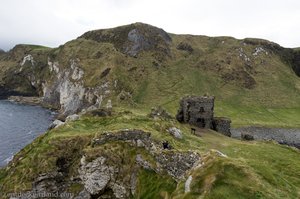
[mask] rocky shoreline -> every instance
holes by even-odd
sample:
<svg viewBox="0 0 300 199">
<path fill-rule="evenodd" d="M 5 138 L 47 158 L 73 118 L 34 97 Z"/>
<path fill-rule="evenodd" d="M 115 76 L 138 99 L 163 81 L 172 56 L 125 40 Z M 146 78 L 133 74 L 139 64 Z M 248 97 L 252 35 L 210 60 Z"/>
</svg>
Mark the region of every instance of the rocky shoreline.
<svg viewBox="0 0 300 199">
<path fill-rule="evenodd" d="M 248 127 L 245 127 L 232 129 L 231 132 L 231 137 L 235 138 L 240 139 L 242 134 L 247 134 L 253 136 L 254 140 L 273 140 L 281 144 L 292 146 L 297 148 L 300 149 L 300 129 L 284 128 L 275 128 L 259 127 L 252 126 Z"/>
<path fill-rule="evenodd" d="M 23 104 L 30 105 L 34 105 L 41 106 L 43 107 L 42 103 L 42 99 L 41 97 L 25 96 L 10 96 L 7 98 L 10 102 L 11 101 Z"/>
</svg>

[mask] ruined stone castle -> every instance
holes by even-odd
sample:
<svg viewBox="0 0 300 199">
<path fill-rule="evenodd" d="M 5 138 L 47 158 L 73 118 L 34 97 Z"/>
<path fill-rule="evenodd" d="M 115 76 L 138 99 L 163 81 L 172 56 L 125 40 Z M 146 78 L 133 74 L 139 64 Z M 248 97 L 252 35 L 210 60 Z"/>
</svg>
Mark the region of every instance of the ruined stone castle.
<svg viewBox="0 0 300 199">
<path fill-rule="evenodd" d="M 211 96 L 189 96 L 183 98 L 180 103 L 180 107 L 176 116 L 176 117 L 179 122 L 186 123 L 196 126 L 200 128 L 205 128 L 212 129 L 221 133 L 227 136 L 231 136 L 230 127 L 231 120 L 227 118 L 219 117 L 214 117 L 214 102 L 215 98 Z"/>
</svg>

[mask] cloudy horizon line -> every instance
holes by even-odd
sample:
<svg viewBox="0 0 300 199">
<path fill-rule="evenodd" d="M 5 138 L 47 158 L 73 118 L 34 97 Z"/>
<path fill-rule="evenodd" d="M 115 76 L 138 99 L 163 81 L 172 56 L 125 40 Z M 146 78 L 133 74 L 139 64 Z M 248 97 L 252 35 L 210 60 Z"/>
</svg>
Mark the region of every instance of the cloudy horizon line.
<svg viewBox="0 0 300 199">
<path fill-rule="evenodd" d="M 164 0 L 91 0 L 87 1 L 81 0 L 28 0 L 24 1 L 20 0 L 11 0 L 9 1 L 2 1 L 0 9 L 0 23 L 2 27 L 0 30 L 0 47 L 6 51 L 12 48 L 17 44 L 25 44 L 41 45 L 51 47 L 56 47 L 76 38 L 86 32 L 91 30 L 111 28 L 129 24 L 133 22 L 140 21 L 163 29 L 167 32 L 177 34 L 187 34 L 214 37 L 224 36 L 238 39 L 251 38 L 263 39 L 276 43 L 285 48 L 296 48 L 300 47 L 300 21 L 298 20 L 300 17 L 300 0 L 242 0 L 244 1 L 236 0 Z"/>
<path fill-rule="evenodd" d="M 237 40 L 254 39 L 264 40 L 267 41 L 280 45 L 281 47 L 294 49 L 300 47 L 300 44 L 297 46 L 290 47 L 281 45 L 281 44 L 266 38 L 262 38 L 247 36 L 248 37 L 239 38 L 234 36 L 228 35 L 211 35 L 201 34 L 181 33 L 177 33 L 166 31 L 163 27 L 159 27 L 152 24 L 141 22 L 134 22 L 132 23 L 122 24 L 120 25 L 109 27 L 92 29 L 84 31 L 83 33 L 72 39 L 70 39 L 59 44 L 53 45 L 44 45 L 46 44 L 42 42 L 42 43 L 25 42 L 17 43 L 12 46 L 9 48 L 2 48 L 0 45 L 0 50 L 2 50 L 6 52 L 8 52 L 14 48 L 19 45 L 33 45 L 46 47 L 51 48 L 57 48 L 62 45 L 66 44 L 68 42 L 76 39 L 87 32 L 92 31 L 101 30 L 112 29 L 116 28 L 133 24 L 137 23 L 141 23 L 149 25 L 162 29 L 168 33 L 168 34 L 183 35 L 203 36 L 208 37 L 214 38 L 223 37 L 227 37 L 232 38 Z"/>
</svg>

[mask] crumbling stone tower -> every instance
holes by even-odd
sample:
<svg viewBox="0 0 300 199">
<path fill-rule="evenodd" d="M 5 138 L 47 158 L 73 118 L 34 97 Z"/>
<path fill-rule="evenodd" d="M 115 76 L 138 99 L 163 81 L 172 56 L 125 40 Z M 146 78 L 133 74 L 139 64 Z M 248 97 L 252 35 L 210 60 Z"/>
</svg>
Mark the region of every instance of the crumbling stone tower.
<svg viewBox="0 0 300 199">
<path fill-rule="evenodd" d="M 214 97 L 202 96 L 192 96 L 190 97 L 185 97 L 182 99 L 180 103 L 180 107 L 176 117 L 179 122 L 188 123 L 197 126 L 201 128 L 211 128 L 214 126 L 212 125 L 214 113 Z"/>
<path fill-rule="evenodd" d="M 231 120 L 227 118 L 221 117 L 214 117 L 214 102 L 215 98 L 211 96 L 189 96 L 183 98 L 180 103 L 180 107 L 176 116 L 176 118 L 179 122 L 186 123 L 197 126 L 197 127 L 204 128 L 212 129 L 225 135 L 230 137 L 231 136 L 230 127 Z"/>
</svg>

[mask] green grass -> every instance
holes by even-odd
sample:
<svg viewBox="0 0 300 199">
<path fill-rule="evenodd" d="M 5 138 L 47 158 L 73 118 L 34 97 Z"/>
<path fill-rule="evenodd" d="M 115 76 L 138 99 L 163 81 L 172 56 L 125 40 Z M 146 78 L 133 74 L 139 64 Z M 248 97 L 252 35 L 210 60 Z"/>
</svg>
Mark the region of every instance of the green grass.
<svg viewBox="0 0 300 199">
<path fill-rule="evenodd" d="M 6 53 L 0 63 L 1 85 L 8 70 L 18 70 L 20 61 L 24 56 L 24 52 L 30 52 L 42 70 L 33 71 L 39 79 L 47 80 L 52 78 L 46 70 L 48 57 L 59 62 L 61 69 L 68 68 L 71 59 L 80 58 L 80 67 L 85 71 L 84 82 L 85 87 L 100 86 L 107 82 L 112 86 L 104 101 L 111 98 L 115 112 L 112 117 L 103 118 L 86 116 L 75 122 L 71 122 L 60 128 L 54 129 L 37 139 L 18 153 L 11 164 L 0 172 L 0 188 L 3 193 L 30 190 L 32 182 L 39 174 L 56 170 L 56 159 L 63 157 L 69 159 L 69 176 L 76 175 L 81 155 L 85 152 L 91 160 L 101 154 L 110 157 L 109 161 L 119 165 L 125 162 L 123 175 L 127 179 L 126 173 L 131 173 L 134 163 L 134 158 L 138 152 L 151 163 L 153 157 L 144 150 L 135 149 L 123 143 L 113 142 L 93 149 L 90 145 L 91 139 L 106 131 L 115 132 L 121 129 L 140 129 L 151 133 L 152 138 L 159 141 L 166 140 L 178 151 L 192 150 L 201 153 L 204 165 L 190 173 L 193 177 L 190 193 L 184 194 L 184 180 L 177 183 L 166 175 L 158 175 L 149 171 L 139 170 L 139 180 L 136 198 L 259 198 L 300 198 L 300 162 L 298 150 L 271 142 L 244 142 L 225 137 L 212 131 L 205 131 L 200 138 L 190 134 L 190 126 L 178 123 L 174 120 L 154 120 L 146 116 L 152 107 L 162 106 L 174 116 L 179 106 L 179 100 L 186 95 L 212 95 L 216 97 L 215 106 L 215 115 L 230 117 L 233 127 L 250 126 L 282 127 L 287 128 L 300 128 L 300 80 L 286 63 L 281 60 L 281 55 L 269 51 L 268 54 L 252 55 L 256 47 L 264 46 L 268 42 L 249 39 L 257 45 L 242 44 L 245 42 L 228 37 L 211 38 L 203 36 L 171 35 L 173 40 L 170 46 L 170 56 L 157 61 L 160 50 L 143 52 L 134 58 L 125 55 L 120 51 L 121 41 L 115 41 L 116 49 L 113 43 L 88 40 L 82 38 L 71 41 L 55 49 L 49 49 L 41 46 L 21 45 L 14 49 L 14 59 L 8 59 Z M 181 129 L 185 137 L 181 140 L 174 139 L 165 130 L 174 125 Z M 175 49 L 180 42 L 185 42 L 191 45 L 194 50 L 191 54 Z M 130 93 L 131 98 L 123 101 L 117 97 L 122 92 Z M 240 48 L 251 59 L 250 63 L 245 63 L 244 58 L 239 56 Z M 69 189 L 73 192 L 78 192 L 82 187 L 75 183 Z M 108 68 L 112 69 L 106 77 L 100 78 L 103 71 Z M 251 78 L 256 82 L 251 88 L 245 88 Z M 215 149 L 229 156 L 224 158 L 218 156 Z M 110 34 L 110 30 L 106 30 L 104 34 Z M 224 79 L 226 75 L 231 78 Z"/>
<path fill-rule="evenodd" d="M 10 68 L 19 69 L 19 62 L 24 56 L 24 51 L 29 51 L 38 63 L 47 65 L 48 56 L 53 61 L 58 61 L 61 68 L 69 68 L 70 59 L 80 59 L 80 66 L 84 71 L 84 86 L 89 87 L 100 86 L 107 82 L 111 84 L 110 93 L 105 97 L 112 99 L 114 105 L 131 109 L 138 109 L 144 112 L 155 106 L 163 106 L 174 115 L 177 111 L 179 100 L 186 95 L 202 95 L 207 94 L 216 96 L 216 116 L 228 116 L 233 120 L 232 125 L 237 127 L 241 126 L 260 125 L 274 127 L 299 128 L 300 106 L 300 79 L 289 66 L 282 60 L 281 55 L 267 49 L 268 41 L 253 39 L 246 39 L 256 45 L 244 44 L 244 40 L 239 40 L 229 37 L 218 37 L 214 38 L 203 36 L 177 35 L 171 34 L 172 42 L 169 47 L 171 56 L 161 61 L 157 60 L 155 55 L 161 51 L 155 50 L 140 53 L 137 58 L 124 55 L 120 49 L 120 43 L 99 42 L 82 38 L 70 41 L 56 49 L 49 49 L 42 46 L 26 45 L 20 45 L 14 50 L 15 60 L 0 60 L 0 78 Z M 105 30 L 103 34 L 121 36 L 114 39 L 122 39 L 126 35 L 122 31 L 135 26 L 144 26 L 140 24 L 135 24 L 124 28 Z M 176 49 L 177 45 L 182 42 L 188 43 L 195 50 L 191 54 Z M 39 79 L 51 79 L 44 66 L 42 71 L 34 71 Z M 124 101 L 119 100 L 118 97 L 121 92 L 131 93 L 132 98 Z M 252 89 L 244 88 L 248 78 L 254 78 L 255 84 Z M 268 54 L 262 53 L 257 56 L 253 55 L 256 47 L 262 47 L 267 50 Z M 241 48 L 251 61 L 247 63 L 239 54 Z M 105 78 L 100 78 L 103 71 L 111 67 L 110 73 Z M 224 75 L 231 76 L 232 80 L 224 80 Z M 96 31 L 90 34 L 101 33 Z M 246 72 L 246 77 L 242 76 Z"/>
<path fill-rule="evenodd" d="M 171 194 L 176 188 L 177 184 L 175 180 L 168 176 L 161 176 L 157 175 L 154 171 L 144 170 L 143 170 L 138 174 L 139 178 L 138 189 L 139 190 L 134 197 L 135 198 L 151 199 L 154 198 L 168 198 Z"/>
<path fill-rule="evenodd" d="M 297 162 L 299 161 L 299 152 L 298 150 L 268 142 L 242 142 L 234 140 L 221 138 L 218 143 L 216 136 L 208 135 L 206 141 L 208 148 L 214 148 L 221 151 L 227 155 L 229 160 L 225 159 L 223 164 L 229 164 L 221 170 L 220 178 L 213 184 L 211 196 L 210 194 L 208 198 L 213 198 L 221 195 L 227 192 L 232 192 L 231 195 L 237 194 L 241 194 L 240 198 L 256 198 L 250 194 L 258 194 L 257 198 L 261 197 L 262 198 L 295 198 L 299 197 L 299 192 L 300 182 L 298 177 L 300 174 L 300 167 Z M 246 196 L 242 197 L 242 193 L 246 193 L 249 192 Z M 213 163 L 212 166 L 216 168 L 218 164 Z M 206 174 L 206 170 L 202 171 Z M 242 169 L 238 169 L 240 166 Z"/>
<path fill-rule="evenodd" d="M 92 160 L 101 155 L 108 157 L 111 162 L 116 165 L 125 165 L 123 169 L 124 179 L 129 179 L 124 176 L 132 171 L 136 154 L 142 154 L 149 162 L 153 162 L 152 157 L 143 149 L 136 149 L 124 143 L 113 142 L 91 149 L 90 142 L 92 138 L 106 131 L 113 132 L 122 129 L 140 129 L 151 133 L 152 138 L 158 140 L 168 140 L 175 150 L 182 151 L 194 150 L 200 153 L 205 165 L 191 172 L 193 179 L 191 186 L 191 193 L 184 194 L 184 181 L 180 181 L 178 185 L 169 176 L 159 175 L 149 171 L 140 170 L 138 177 L 139 181 L 136 198 L 160 198 L 276 198 L 297 198 L 300 194 L 300 167 L 299 150 L 269 142 L 245 142 L 229 138 L 212 131 L 204 131 L 201 137 L 191 135 L 189 125 L 180 124 L 173 120 L 154 120 L 135 112 L 129 114 L 117 113 L 113 116 L 105 118 L 93 117 L 84 117 L 78 121 L 69 123 L 62 127 L 53 130 L 37 139 L 17 154 L 10 166 L 0 172 L 0 182 L 3 186 L 3 192 L 22 191 L 31 189 L 31 182 L 41 173 L 50 172 L 56 168 L 56 160 L 60 157 L 65 157 L 71 160 L 70 167 L 70 175 L 76 175 L 80 158 L 83 153 L 87 154 L 88 159 Z M 182 130 L 184 136 L 182 140 L 174 139 L 165 130 L 171 126 L 176 126 Z M 216 149 L 229 156 L 227 158 L 217 157 Z M 69 188 L 75 192 L 80 191 L 76 184 Z"/>
</svg>

